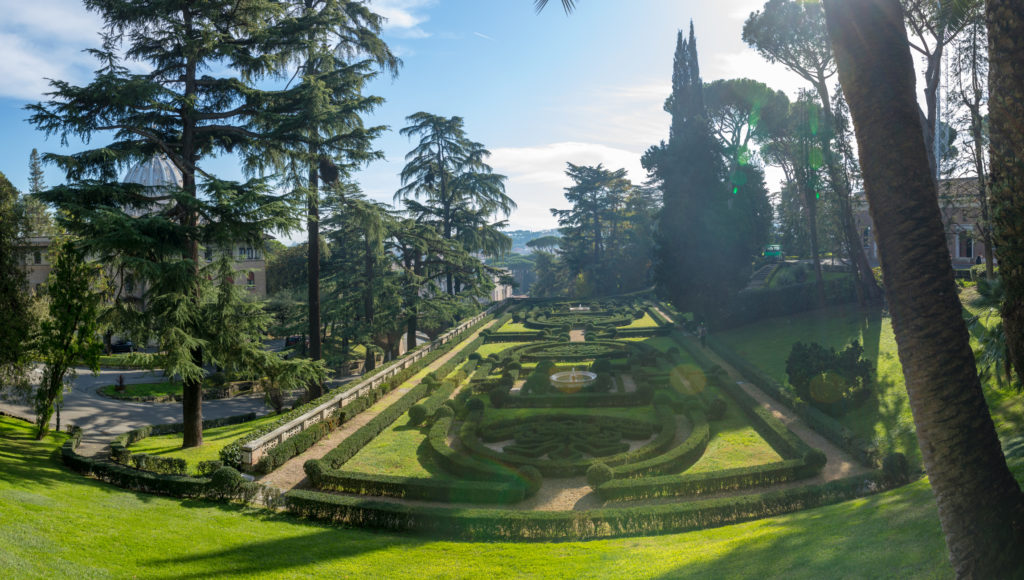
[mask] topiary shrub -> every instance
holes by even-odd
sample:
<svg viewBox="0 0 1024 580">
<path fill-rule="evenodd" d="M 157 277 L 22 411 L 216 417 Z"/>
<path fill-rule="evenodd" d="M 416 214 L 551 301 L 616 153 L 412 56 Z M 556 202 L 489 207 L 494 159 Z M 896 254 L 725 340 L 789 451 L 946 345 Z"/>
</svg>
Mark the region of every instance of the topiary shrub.
<svg viewBox="0 0 1024 580">
<path fill-rule="evenodd" d="M 478 352 L 473 352 L 468 356 L 468 360 L 472 360 L 479 361 L 483 359 L 482 355 Z"/>
<path fill-rule="evenodd" d="M 909 464 L 904 454 L 896 452 L 885 456 L 882 462 L 882 471 L 887 484 L 895 486 L 904 484 L 909 481 L 910 475 Z"/>
<path fill-rule="evenodd" d="M 588 483 L 592 488 L 596 488 L 605 483 L 614 479 L 614 470 L 606 464 L 598 462 L 591 465 L 586 472 L 586 478 Z"/>
<path fill-rule="evenodd" d="M 506 371 L 517 370 L 522 370 L 522 363 L 517 360 L 513 360 L 505 366 Z"/>
<path fill-rule="evenodd" d="M 517 471 L 523 478 L 527 485 L 525 496 L 530 497 L 538 491 L 543 482 L 543 475 L 537 468 L 531 465 L 526 465 L 518 468 Z"/>
<path fill-rule="evenodd" d="M 224 466 L 223 462 L 218 460 L 207 460 L 198 462 L 197 468 L 198 474 L 201 476 L 208 477 Z"/>
<path fill-rule="evenodd" d="M 812 448 L 804 454 L 804 460 L 807 468 L 812 470 L 818 473 L 827 464 L 827 456 L 821 450 Z"/>
<path fill-rule="evenodd" d="M 488 396 L 493 407 L 498 408 L 502 408 L 510 395 L 508 390 L 504 388 L 497 388 L 489 391 Z"/>
<path fill-rule="evenodd" d="M 408 412 L 411 425 L 420 425 L 427 417 L 427 407 L 422 403 L 418 403 L 411 408 Z"/>
<path fill-rule="evenodd" d="M 434 413 L 433 419 L 436 421 L 445 418 L 450 418 L 454 417 L 455 413 L 453 407 L 453 402 L 449 400 Z"/>
<path fill-rule="evenodd" d="M 709 420 L 714 421 L 721 420 L 725 415 L 727 411 L 727 403 L 722 399 L 716 396 L 708 405 L 706 413 L 706 416 Z"/>
<path fill-rule="evenodd" d="M 786 362 L 786 371 L 790 382 L 801 399 L 833 416 L 840 416 L 869 398 L 872 374 L 871 363 L 863 357 L 863 350 L 858 341 L 854 341 L 839 353 L 833 348 L 826 348 L 816 343 L 795 343 Z"/>
<path fill-rule="evenodd" d="M 473 397 L 466 402 L 466 407 L 469 412 L 483 411 L 486 405 L 482 399 L 478 397 Z"/>
</svg>

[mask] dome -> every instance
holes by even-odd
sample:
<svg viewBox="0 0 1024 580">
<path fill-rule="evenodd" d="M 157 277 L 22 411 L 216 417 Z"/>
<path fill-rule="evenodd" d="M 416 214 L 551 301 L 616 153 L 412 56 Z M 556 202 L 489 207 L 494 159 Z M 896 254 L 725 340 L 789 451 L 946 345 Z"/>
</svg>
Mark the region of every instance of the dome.
<svg viewBox="0 0 1024 580">
<path fill-rule="evenodd" d="M 184 185 L 181 172 L 170 160 L 167 156 L 161 153 L 153 156 L 130 169 L 124 179 L 124 183 L 133 183 L 151 187 L 167 187 L 180 188 Z"/>
<path fill-rule="evenodd" d="M 153 197 L 161 195 L 160 190 L 171 188 L 178 189 L 183 186 L 183 180 L 181 172 L 170 160 L 167 156 L 161 153 L 153 156 L 131 168 L 124 179 L 124 183 L 138 184 L 149 188 L 148 196 Z M 134 207 L 127 210 L 128 214 L 134 217 L 139 217 L 158 210 L 167 204 L 168 200 L 154 200 L 154 204 L 147 208 Z"/>
</svg>

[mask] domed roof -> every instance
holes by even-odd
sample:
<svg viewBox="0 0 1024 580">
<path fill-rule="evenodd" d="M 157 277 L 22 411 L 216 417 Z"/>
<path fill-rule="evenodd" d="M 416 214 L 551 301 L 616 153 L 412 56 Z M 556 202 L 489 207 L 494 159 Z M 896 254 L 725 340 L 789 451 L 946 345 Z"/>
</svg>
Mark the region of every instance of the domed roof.
<svg viewBox="0 0 1024 580">
<path fill-rule="evenodd" d="M 151 187 L 170 187 L 179 188 L 183 186 L 183 180 L 181 172 L 170 160 L 167 156 L 161 153 L 153 156 L 130 169 L 124 179 L 124 183 L 133 183 Z"/>
</svg>

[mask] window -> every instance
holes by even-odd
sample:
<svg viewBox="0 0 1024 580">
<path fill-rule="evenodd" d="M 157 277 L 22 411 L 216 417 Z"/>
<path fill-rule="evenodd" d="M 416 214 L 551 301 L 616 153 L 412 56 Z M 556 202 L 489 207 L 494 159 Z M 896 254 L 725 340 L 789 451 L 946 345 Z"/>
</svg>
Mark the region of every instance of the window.
<svg viewBox="0 0 1024 580">
<path fill-rule="evenodd" d="M 247 258 L 251 260 L 252 259 L 254 259 L 254 250 L 252 247 L 248 247 L 247 250 Z"/>
<path fill-rule="evenodd" d="M 255 280 L 255 276 L 254 272 L 249 272 L 247 275 L 247 286 L 250 288 L 255 288 L 256 284 Z"/>
<path fill-rule="evenodd" d="M 213 257 L 213 252 L 212 248 L 205 248 L 204 255 L 206 261 L 208 262 L 212 261 Z"/>
<path fill-rule="evenodd" d="M 959 247 L 958 250 L 959 257 L 964 258 L 972 258 L 974 254 L 973 241 L 968 232 L 962 232 L 958 234 Z"/>
<path fill-rule="evenodd" d="M 244 259 L 246 254 L 246 248 L 244 247 L 239 247 L 238 250 L 238 258 L 240 259 Z"/>
<path fill-rule="evenodd" d="M 35 251 L 33 256 L 34 262 L 34 264 L 38 265 L 42 264 L 42 259 L 41 252 L 39 251 Z"/>
</svg>

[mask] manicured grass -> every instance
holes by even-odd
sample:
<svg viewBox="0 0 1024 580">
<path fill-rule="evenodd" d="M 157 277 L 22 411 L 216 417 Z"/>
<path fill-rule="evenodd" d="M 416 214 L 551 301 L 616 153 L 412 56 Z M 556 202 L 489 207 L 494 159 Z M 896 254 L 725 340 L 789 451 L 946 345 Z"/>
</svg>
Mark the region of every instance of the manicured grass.
<svg viewBox="0 0 1024 580">
<path fill-rule="evenodd" d="M 645 312 L 643 317 L 633 320 L 629 325 L 617 327 L 621 329 L 639 329 L 654 328 L 658 327 L 657 322 L 649 315 L 651 314 Z"/>
<path fill-rule="evenodd" d="M 783 460 L 749 423 L 743 413 L 729 397 L 719 393 L 712 387 L 712 392 L 727 402 L 727 411 L 721 420 L 710 421 L 711 437 L 704 455 L 686 473 L 705 473 L 720 470 L 761 465 Z"/>
<path fill-rule="evenodd" d="M 183 383 L 165 382 L 153 383 L 125 384 L 125 391 L 117 391 L 115 385 L 109 385 L 101 388 L 100 390 L 103 395 L 116 398 L 156 397 L 173 396 L 180 396 L 183 391 Z"/>
<path fill-rule="evenodd" d="M 527 327 L 522 323 L 517 323 L 509 321 L 496 331 L 499 333 L 535 332 L 535 330 Z"/>
<path fill-rule="evenodd" d="M 457 479 L 436 465 L 426 448 L 427 428 L 409 425 L 409 417 L 406 412 L 342 466 L 344 470 L 405 477 Z"/>
<path fill-rule="evenodd" d="M 485 358 L 492 354 L 499 354 L 509 349 L 523 346 L 532 343 L 524 342 L 501 342 L 499 343 L 491 343 L 485 344 L 475 351 Z"/>
<path fill-rule="evenodd" d="M 205 430 L 203 434 L 203 446 L 182 449 L 183 435 L 179 433 L 148 437 L 133 444 L 128 448 L 135 453 L 144 453 L 185 459 L 188 463 L 191 472 L 195 472 L 200 461 L 217 460 L 221 449 L 233 441 L 258 428 L 277 419 L 276 415 L 257 418 L 253 421 Z"/>
<path fill-rule="evenodd" d="M 54 434 L 40 442 L 32 441 L 30 425 L 5 418 L 0 419 L 0 549 L 0 576 L 7 578 L 128 577 L 163 579 L 186 577 L 292 578 L 296 577 L 539 578 L 867 578 L 871 577 L 952 578 L 931 493 L 925 481 L 895 491 L 819 509 L 732 526 L 681 534 L 583 542 L 533 543 L 483 543 L 439 541 L 408 535 L 337 528 L 256 510 L 193 500 L 179 500 L 124 491 L 70 472 L 60 465 L 56 449 L 64 436 Z"/>
<path fill-rule="evenodd" d="M 862 406 L 852 410 L 838 420 L 859 435 L 873 441 L 883 455 L 893 452 L 903 452 L 916 468 L 921 467 L 921 457 L 890 320 L 877 311 L 867 311 L 852 308 L 816 311 L 784 318 L 768 319 L 719 334 L 721 340 L 781 383 L 788 384 L 785 363 L 794 342 L 816 342 L 826 347 L 841 349 L 854 340 L 860 341 L 866 358 L 874 362 L 876 382 L 873 396 Z"/>
</svg>

